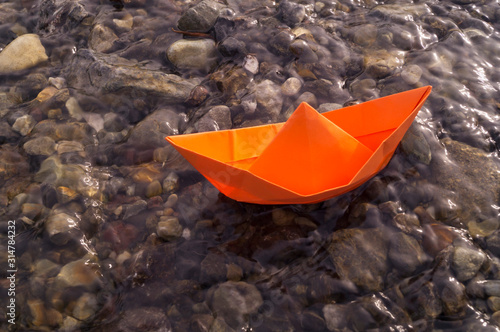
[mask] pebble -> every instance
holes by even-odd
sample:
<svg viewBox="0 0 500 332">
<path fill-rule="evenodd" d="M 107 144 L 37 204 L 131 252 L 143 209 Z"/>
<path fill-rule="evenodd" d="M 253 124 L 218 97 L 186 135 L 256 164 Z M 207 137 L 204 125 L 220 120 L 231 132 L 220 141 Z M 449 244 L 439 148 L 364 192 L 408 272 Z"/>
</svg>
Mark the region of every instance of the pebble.
<svg viewBox="0 0 500 332">
<path fill-rule="evenodd" d="M 151 198 L 151 197 L 158 196 L 162 194 L 162 187 L 161 183 L 157 180 L 156 180 L 148 184 L 146 191 L 146 197 Z"/>
<path fill-rule="evenodd" d="M 296 26 L 294 25 L 301 23 L 305 19 L 306 15 L 306 11 L 304 5 L 293 2 L 286 0 L 281 1 L 278 7 L 278 14 L 281 18 L 283 22 L 291 27 Z"/>
<path fill-rule="evenodd" d="M 464 245 L 459 245 L 454 248 L 452 259 L 452 267 L 455 272 L 457 280 L 462 281 L 466 281 L 474 277 L 477 273 L 486 259 L 486 255 L 481 251 L 473 247 Z"/>
<path fill-rule="evenodd" d="M 83 258 L 69 263 L 63 266 L 56 278 L 56 281 L 61 285 L 68 287 L 74 287 L 81 286 L 90 291 L 94 291 L 100 287 L 101 283 L 100 274 L 98 270 L 94 265 L 90 264 L 87 259 Z"/>
<path fill-rule="evenodd" d="M 391 241 L 388 256 L 398 273 L 405 276 L 411 275 L 423 265 L 426 261 L 427 257 L 422 248 L 415 238 L 412 237 L 403 233 L 396 233 L 391 237 Z"/>
<path fill-rule="evenodd" d="M 75 218 L 71 216 L 64 213 L 57 213 L 49 216 L 45 224 L 45 229 L 51 241 L 52 242 L 57 245 L 63 245 L 67 244 L 70 240 L 74 239 L 77 234 L 75 228 L 77 225 Z"/>
<path fill-rule="evenodd" d="M 326 326 L 329 331 L 334 331 L 343 330 L 346 326 L 347 321 L 346 317 L 349 311 L 348 306 L 341 304 L 327 304 L 322 308 L 324 319 L 325 317 Z"/>
<path fill-rule="evenodd" d="M 224 7 L 222 4 L 216 1 L 209 0 L 205 0 L 192 7 L 187 10 L 179 19 L 177 25 L 180 30 L 189 31 L 205 32 L 211 29 L 215 23 L 217 18 Z"/>
<path fill-rule="evenodd" d="M 372 45 L 375 41 L 377 36 L 377 28 L 375 25 L 371 24 L 366 24 L 361 26 L 357 29 L 356 30 L 354 34 L 354 42 L 359 45 L 363 47 L 367 47 Z"/>
<path fill-rule="evenodd" d="M 488 237 L 494 233 L 499 227 L 499 222 L 498 218 L 492 218 L 479 222 L 473 221 L 469 222 L 467 226 L 472 237 L 476 238 L 477 237 Z"/>
<path fill-rule="evenodd" d="M 215 131 L 229 129 L 232 127 L 231 114 L 230 108 L 224 105 L 219 105 L 211 108 L 208 112 L 203 115 L 199 121 L 195 123 L 195 128 L 198 132 Z"/>
<path fill-rule="evenodd" d="M 419 65 L 409 65 L 404 67 L 401 73 L 402 78 L 407 84 L 412 85 L 413 85 L 419 82 L 423 72 Z"/>
<path fill-rule="evenodd" d="M 165 136 L 175 135 L 179 133 L 179 115 L 171 108 L 160 108 L 147 116 L 141 121 L 131 130 L 129 139 L 127 140 L 135 146 L 145 149 L 150 149 L 154 147 L 161 147 L 166 145 Z"/>
<path fill-rule="evenodd" d="M 133 16 L 127 13 L 123 18 L 119 19 L 113 19 L 113 22 L 117 27 L 125 30 L 128 31 L 132 29 L 134 23 Z"/>
<path fill-rule="evenodd" d="M 0 52 L 0 74 L 5 73 L 9 73 L 30 68 L 48 60 L 45 49 L 40 40 L 39 36 L 35 34 L 24 34 L 15 39 Z"/>
<path fill-rule="evenodd" d="M 341 104 L 333 103 L 324 103 L 318 106 L 317 110 L 320 114 L 321 113 L 334 110 L 339 109 L 343 107 Z"/>
<path fill-rule="evenodd" d="M 118 40 L 118 37 L 111 28 L 101 24 L 96 24 L 90 33 L 89 39 L 88 43 L 90 48 L 98 52 L 107 52 L 112 48 L 115 41 Z"/>
<path fill-rule="evenodd" d="M 297 216 L 295 213 L 289 210 L 281 209 L 282 208 L 277 208 L 272 210 L 272 218 L 274 223 L 279 226 L 288 226 L 293 224 L 294 220 Z"/>
<path fill-rule="evenodd" d="M 500 297 L 494 296 L 492 296 L 487 299 L 488 308 L 489 307 L 493 312 L 497 312 L 500 311 Z"/>
<path fill-rule="evenodd" d="M 251 55 L 246 55 L 243 62 L 243 68 L 249 72 L 255 75 L 256 74 L 259 72 L 259 62 L 257 58 L 255 56 Z"/>
<path fill-rule="evenodd" d="M 179 222 L 178 218 L 174 217 L 167 216 L 161 217 L 159 222 L 157 226 L 157 230 L 158 236 L 165 240 L 169 241 L 174 240 L 182 236 L 183 229 Z"/>
<path fill-rule="evenodd" d="M 281 112 L 282 107 L 283 103 L 283 98 L 281 94 L 281 89 L 277 86 L 270 80 L 265 80 L 257 84 L 255 94 L 257 102 L 258 110 L 262 115 L 271 119 L 272 120 L 276 120 Z"/>
<path fill-rule="evenodd" d="M 216 65 L 217 61 L 217 56 L 215 44 L 214 40 L 207 39 L 193 40 L 181 39 L 171 44 L 166 52 L 168 60 L 178 68 L 185 69 L 199 69 L 208 71 Z"/>
<path fill-rule="evenodd" d="M 167 176 L 163 181 L 162 185 L 164 193 L 171 194 L 179 189 L 179 176 L 174 172 L 170 172 Z"/>
<path fill-rule="evenodd" d="M 29 134 L 34 127 L 36 123 L 36 122 L 31 115 L 24 115 L 18 118 L 17 118 L 13 125 L 12 124 L 12 129 L 17 132 L 23 136 L 25 136 Z"/>
<path fill-rule="evenodd" d="M 414 159 L 426 165 L 429 165 L 432 159 L 431 149 L 419 125 L 413 123 L 410 127 L 401 141 L 401 148 L 404 153 Z"/>
<path fill-rule="evenodd" d="M 69 69 L 65 73 L 65 77 L 69 85 L 89 92 L 89 94 L 94 95 L 96 90 L 106 93 L 120 93 L 127 94 L 132 90 L 146 95 L 159 96 L 166 102 L 184 102 L 190 95 L 191 91 L 196 85 L 189 80 L 185 79 L 173 74 L 167 74 L 155 69 L 150 69 L 142 67 L 135 61 L 122 58 L 115 55 L 111 55 L 94 52 L 88 49 L 79 49 L 68 66 Z"/>
<path fill-rule="evenodd" d="M 287 96 L 291 96 L 295 95 L 299 92 L 302 87 L 302 83 L 300 79 L 293 77 L 289 77 L 281 86 L 281 91 L 283 95 Z"/>
<path fill-rule="evenodd" d="M 85 293 L 79 297 L 74 306 L 73 311 L 73 317 L 79 320 L 86 320 L 94 316 L 98 308 L 98 303 L 96 295 L 89 293 Z"/>
<path fill-rule="evenodd" d="M 248 324 L 249 315 L 254 314 L 263 303 L 263 299 L 259 291 L 254 285 L 244 282 L 227 281 L 216 286 L 211 301 L 210 305 L 214 313 L 221 318 L 233 329 L 237 329 L 246 324 Z"/>
</svg>

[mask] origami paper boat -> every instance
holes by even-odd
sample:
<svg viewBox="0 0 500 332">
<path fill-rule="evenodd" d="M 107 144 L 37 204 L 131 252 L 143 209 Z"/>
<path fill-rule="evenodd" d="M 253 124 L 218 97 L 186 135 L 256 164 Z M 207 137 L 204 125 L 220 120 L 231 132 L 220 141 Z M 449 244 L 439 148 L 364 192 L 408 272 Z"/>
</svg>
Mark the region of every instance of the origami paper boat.
<svg viewBox="0 0 500 332">
<path fill-rule="evenodd" d="M 180 153 L 222 193 L 237 201 L 262 204 L 295 204 L 319 202 L 347 192 L 361 185 L 387 165 L 401 139 L 410 126 L 431 91 L 432 87 L 428 86 L 369 101 L 364 103 L 320 114 L 306 103 L 302 103 L 286 122 L 239 129 L 171 136 L 166 138 Z"/>
</svg>

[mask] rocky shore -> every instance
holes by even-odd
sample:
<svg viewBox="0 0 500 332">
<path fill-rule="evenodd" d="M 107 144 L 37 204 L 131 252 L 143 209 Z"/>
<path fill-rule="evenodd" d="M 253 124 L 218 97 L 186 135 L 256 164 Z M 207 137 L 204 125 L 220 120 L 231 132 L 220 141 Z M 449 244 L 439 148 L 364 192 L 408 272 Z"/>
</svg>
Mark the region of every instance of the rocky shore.
<svg viewBox="0 0 500 332">
<path fill-rule="evenodd" d="M 3 300 L 0 312 L 0 330 L 11 331 L 425 331 L 433 330 L 498 331 L 500 324 L 500 150 L 500 7 L 497 1 L 479 0 L 414 1 L 330 0 L 201 0 L 24 0 L 0 2 L 0 253 L 2 294 L 8 294 L 9 225 L 15 222 L 15 324 L 11 324 Z M 286 120 L 303 100 L 323 112 L 426 85 L 433 85 L 432 93 L 386 169 L 358 189 L 337 198 L 311 205 L 262 206 L 237 202 L 223 196 L 167 143 L 164 136 L 252 126 Z"/>
</svg>

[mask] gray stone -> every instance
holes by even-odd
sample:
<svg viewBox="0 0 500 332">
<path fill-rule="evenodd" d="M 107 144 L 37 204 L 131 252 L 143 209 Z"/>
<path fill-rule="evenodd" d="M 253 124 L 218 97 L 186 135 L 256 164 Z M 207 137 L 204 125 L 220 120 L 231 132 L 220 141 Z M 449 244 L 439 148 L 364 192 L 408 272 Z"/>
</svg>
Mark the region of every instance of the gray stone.
<svg viewBox="0 0 500 332">
<path fill-rule="evenodd" d="M 484 290 L 484 293 L 488 296 L 493 296 L 500 297 L 500 280 L 486 280 L 481 283 Z"/>
<path fill-rule="evenodd" d="M 88 258 L 84 258 L 79 260 L 71 262 L 63 266 L 56 278 L 56 282 L 60 285 L 64 287 L 75 287 L 80 286 L 85 288 L 90 291 L 94 291 L 100 287 L 102 283 L 100 277 L 100 273 L 96 265 L 89 263 Z"/>
<path fill-rule="evenodd" d="M 481 251 L 473 247 L 460 244 L 454 248 L 452 259 L 452 266 L 458 281 L 464 281 L 469 280 L 475 276 L 486 259 L 486 255 Z"/>
<path fill-rule="evenodd" d="M 323 307 L 323 315 L 325 318 L 326 325 L 329 331 L 336 331 L 343 330 L 346 326 L 347 321 L 346 317 L 349 311 L 347 306 L 342 304 L 328 304 Z"/>
<path fill-rule="evenodd" d="M 419 82 L 423 72 L 421 68 L 417 65 L 409 65 L 404 67 L 401 73 L 402 78 L 407 84 L 412 85 L 413 85 Z"/>
<path fill-rule="evenodd" d="M 264 116 L 269 118 L 276 121 L 281 111 L 283 103 L 283 98 L 281 94 L 281 89 L 276 84 L 269 80 L 265 80 L 257 84 L 255 94 L 257 102 L 258 107 L 258 111 Z"/>
<path fill-rule="evenodd" d="M 209 39 L 191 40 L 185 39 L 181 39 L 171 44 L 166 53 L 169 61 L 177 67 L 183 69 L 200 69 L 208 71 L 216 65 L 217 61 L 217 54 L 214 40 Z"/>
<path fill-rule="evenodd" d="M 377 51 L 370 51 L 366 53 L 364 58 L 366 70 L 366 72 L 376 79 L 384 78 L 392 74 L 398 66 L 400 66 L 403 64 L 404 58 L 403 54 L 399 52 L 389 52 L 385 50 L 379 50 Z"/>
<path fill-rule="evenodd" d="M 215 106 L 208 111 L 201 119 L 197 121 L 195 125 L 195 129 L 199 132 L 213 131 L 229 129 L 232 127 L 231 117 L 231 113 L 229 108 L 223 104 L 219 106 Z"/>
<path fill-rule="evenodd" d="M 415 238 L 412 237 L 403 233 L 395 233 L 391 238 L 389 253 L 388 255 L 393 265 L 400 274 L 406 276 L 412 275 L 417 269 L 425 263 L 427 257 L 422 248 Z"/>
<path fill-rule="evenodd" d="M 380 291 L 384 285 L 384 279 L 388 271 L 387 252 L 388 254 L 388 242 L 383 231 L 379 229 L 358 229 L 352 228 L 334 232 L 328 247 L 328 251 L 338 274 L 343 279 L 354 282 L 358 286 L 369 291 Z"/>
<path fill-rule="evenodd" d="M 433 157 L 431 164 L 431 170 L 435 177 L 435 182 L 441 187 L 457 194 L 454 203 L 458 206 L 457 215 L 463 223 L 467 224 L 480 218 L 479 210 L 482 214 L 497 213 L 491 208 L 500 201 L 500 169 L 495 161 L 484 151 L 450 139 L 443 139 L 442 142 L 447 152 L 439 154 L 440 158 Z"/>
<path fill-rule="evenodd" d="M 124 206 L 124 210 L 125 210 L 123 218 L 125 220 L 132 217 L 137 215 L 143 211 L 147 208 L 147 202 L 144 200 L 139 200 L 131 204 Z"/>
<path fill-rule="evenodd" d="M 361 26 L 357 29 L 356 30 L 354 34 L 354 42 L 359 45 L 365 47 L 372 45 L 375 41 L 377 36 L 377 28 L 375 25 L 371 24 L 366 24 Z"/>
<path fill-rule="evenodd" d="M 85 320 L 93 317 L 99 307 L 98 308 L 98 304 L 96 295 L 89 293 L 84 293 L 78 299 L 75 304 L 73 310 L 73 316 L 79 320 Z"/>
<path fill-rule="evenodd" d="M 467 299 L 466 295 L 465 288 L 461 283 L 451 278 L 440 287 L 440 295 L 443 306 L 443 313 L 450 316 L 455 315 L 462 314 L 466 307 L 467 303 Z"/>
<path fill-rule="evenodd" d="M 263 304 L 263 300 L 259 291 L 254 285 L 243 282 L 237 282 L 229 281 L 216 286 L 211 301 L 211 307 L 213 312 L 219 317 L 223 318 L 226 323 L 232 328 L 237 329 L 249 322 L 249 315 L 256 312 L 259 307 Z"/>
<path fill-rule="evenodd" d="M 101 24 L 96 24 L 93 28 L 90 34 L 88 42 L 89 43 L 89 47 L 95 51 L 100 52 L 107 52 L 112 48 L 115 41 L 118 40 L 118 36 L 114 32 L 113 30 L 106 26 Z"/>
<path fill-rule="evenodd" d="M 186 31 L 192 31 L 205 32 L 211 29 L 220 13 L 221 9 L 225 6 L 218 2 L 210 0 L 205 0 L 188 9 L 179 19 L 178 24 L 178 29 Z"/>
<path fill-rule="evenodd" d="M 190 95 L 191 90 L 197 85 L 174 74 L 166 74 L 154 68 L 141 65 L 135 61 L 125 59 L 117 56 L 97 53 L 87 49 L 80 49 L 75 55 L 65 71 L 65 76 L 70 87 L 81 89 L 92 95 L 99 92 L 104 93 L 110 92 L 126 94 L 131 91 L 161 98 L 164 102 L 184 102 Z"/>
<path fill-rule="evenodd" d="M 342 108 L 342 106 L 341 104 L 333 103 L 324 103 L 318 106 L 317 110 L 320 114 L 321 113 L 338 109 Z"/>
<path fill-rule="evenodd" d="M 306 13 L 304 5 L 293 2 L 286 0 L 280 2 L 278 9 L 282 20 L 284 23 L 292 27 L 302 22 L 306 18 Z"/>
<path fill-rule="evenodd" d="M 302 87 L 302 83 L 298 78 L 294 77 L 290 77 L 282 84 L 281 89 L 282 94 L 286 96 L 291 96 L 295 95 L 299 92 Z"/>
<path fill-rule="evenodd" d="M 181 237 L 183 229 L 176 217 L 169 217 L 161 217 L 157 227 L 158 236 L 164 239 L 169 241 Z"/>
<path fill-rule="evenodd" d="M 55 143 L 53 139 L 49 137 L 44 136 L 40 137 L 27 141 L 23 146 L 24 151 L 25 150 L 27 154 L 32 155 L 40 155 L 49 156 L 55 152 Z"/>
<path fill-rule="evenodd" d="M 176 191 L 179 187 L 179 176 L 174 172 L 170 172 L 167 176 L 163 181 L 162 188 L 163 186 L 163 192 L 170 194 Z"/>
<path fill-rule="evenodd" d="M 151 148 L 168 145 L 164 137 L 171 135 L 175 135 L 179 133 L 179 116 L 172 108 L 163 108 L 155 111 L 140 122 L 132 129 L 128 141 L 137 146 Z"/>
<path fill-rule="evenodd" d="M 123 312 L 116 331 L 130 332 L 139 331 L 148 331 L 165 332 L 172 331 L 170 323 L 165 313 L 165 309 L 156 307 L 141 307 L 134 309 L 129 309 Z"/>
<path fill-rule="evenodd" d="M 77 224 L 77 220 L 73 217 L 64 213 L 57 213 L 49 216 L 45 224 L 45 230 L 51 242 L 57 245 L 65 245 L 71 240 L 77 239 L 80 234 L 76 229 Z"/>
<path fill-rule="evenodd" d="M 381 15 L 402 22 L 408 21 L 409 16 L 413 17 L 413 21 L 417 21 L 418 18 L 426 14 L 430 14 L 431 10 L 427 4 L 407 5 L 403 7 L 396 4 L 386 4 L 377 6 L 372 9 L 372 13 Z"/>
<path fill-rule="evenodd" d="M 31 132 L 31 131 L 34 127 L 36 123 L 36 122 L 31 115 L 24 115 L 18 118 L 17 118 L 12 127 L 13 131 L 14 130 L 23 136 L 25 136 Z"/>
<path fill-rule="evenodd" d="M 409 156 L 427 165 L 429 165 L 432 159 L 431 150 L 429 145 L 418 124 L 413 123 L 410 127 L 401 141 L 401 148 L 404 153 Z"/>
<path fill-rule="evenodd" d="M 48 56 L 46 54 L 44 46 L 41 44 L 39 36 L 35 34 L 25 34 L 15 39 L 0 52 L 0 73 L 9 73 L 30 68 L 48 60 Z"/>
</svg>

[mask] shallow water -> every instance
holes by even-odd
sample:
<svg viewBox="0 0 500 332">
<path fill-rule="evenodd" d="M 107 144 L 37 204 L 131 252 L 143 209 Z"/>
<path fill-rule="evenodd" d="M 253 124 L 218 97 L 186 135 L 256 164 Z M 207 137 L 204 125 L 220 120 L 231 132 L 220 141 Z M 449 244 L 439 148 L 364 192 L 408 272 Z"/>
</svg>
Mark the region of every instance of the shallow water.
<svg viewBox="0 0 500 332">
<path fill-rule="evenodd" d="M 497 1 L 308 1 L 228 0 L 199 11 L 190 29 L 178 21 L 199 1 L 148 0 L 112 1 L 65 0 L 0 1 L 0 50 L 25 33 L 37 34 L 47 58 L 26 69 L 2 71 L 2 60 L 14 65 L 16 58 L 1 59 L 7 52 L 0 53 L 0 206 L 2 281 L 1 329 L 15 331 L 39 330 L 82 331 L 358 331 L 498 330 L 500 323 L 500 169 L 499 165 L 500 109 L 500 7 Z M 323 111 L 349 105 L 430 84 L 434 89 L 387 167 L 367 183 L 347 194 L 317 204 L 272 206 L 239 203 L 222 195 L 163 140 L 168 135 L 243 127 L 286 120 L 302 100 Z M 194 43 L 194 51 L 174 49 L 181 38 Z M 14 263 L 16 282 L 11 284 L 9 263 Z M 16 240 L 7 236 L 15 222 Z M 23 53 L 37 53 L 32 43 Z M 5 306 L 14 299 L 15 311 Z"/>
</svg>

